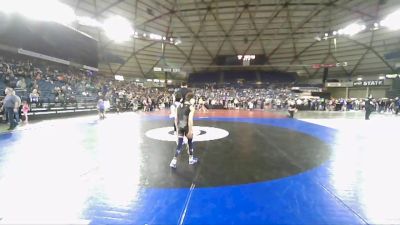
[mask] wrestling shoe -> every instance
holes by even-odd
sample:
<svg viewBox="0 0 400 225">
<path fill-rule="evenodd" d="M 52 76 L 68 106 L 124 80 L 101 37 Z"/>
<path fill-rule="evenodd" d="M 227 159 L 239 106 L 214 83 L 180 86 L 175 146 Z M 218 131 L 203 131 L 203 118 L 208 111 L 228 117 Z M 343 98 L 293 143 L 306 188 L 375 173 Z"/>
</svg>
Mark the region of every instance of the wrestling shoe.
<svg viewBox="0 0 400 225">
<path fill-rule="evenodd" d="M 189 165 L 192 165 L 197 163 L 198 161 L 198 159 L 192 156 L 189 156 Z"/>
<path fill-rule="evenodd" d="M 178 160 L 174 157 L 171 162 L 170 165 L 171 168 L 176 168 L 177 161 Z"/>
</svg>

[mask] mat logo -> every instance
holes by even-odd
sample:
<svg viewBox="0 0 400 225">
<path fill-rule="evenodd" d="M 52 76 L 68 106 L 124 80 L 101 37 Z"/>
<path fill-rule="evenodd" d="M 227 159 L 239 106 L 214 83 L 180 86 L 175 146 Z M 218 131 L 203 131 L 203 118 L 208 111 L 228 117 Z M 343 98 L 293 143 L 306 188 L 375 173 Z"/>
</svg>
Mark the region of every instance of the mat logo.
<svg viewBox="0 0 400 225">
<path fill-rule="evenodd" d="M 229 134 L 229 132 L 223 129 L 211 127 L 195 126 L 193 128 L 194 139 L 193 137 L 193 142 L 207 141 L 221 139 L 227 137 Z M 176 141 L 177 139 L 176 135 L 174 133 L 173 127 L 161 127 L 163 128 L 158 128 L 147 131 L 145 134 L 148 138 L 164 141 Z"/>
</svg>

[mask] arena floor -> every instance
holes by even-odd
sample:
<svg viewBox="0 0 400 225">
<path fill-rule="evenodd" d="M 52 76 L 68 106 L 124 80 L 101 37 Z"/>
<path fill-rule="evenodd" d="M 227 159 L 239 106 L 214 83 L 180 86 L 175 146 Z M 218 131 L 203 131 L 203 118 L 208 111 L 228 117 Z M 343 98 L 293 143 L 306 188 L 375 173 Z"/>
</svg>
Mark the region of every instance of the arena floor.
<svg viewBox="0 0 400 225">
<path fill-rule="evenodd" d="M 177 170 L 169 169 L 169 163 L 175 150 L 176 143 L 172 131 L 172 123 L 165 112 L 109 114 L 105 120 L 97 120 L 96 116 L 40 121 L 21 126 L 16 131 L 0 133 L 0 224 L 243 224 L 324 224 L 328 225 L 349 224 L 400 224 L 400 216 L 398 204 L 400 197 L 398 133 L 400 117 L 386 114 L 372 114 L 370 121 L 364 121 L 362 112 L 299 112 L 294 120 L 286 118 L 284 112 L 236 111 L 211 111 L 207 113 L 197 113 L 195 123 L 195 154 L 201 161 L 196 165 L 189 165 L 186 151 L 179 157 Z"/>
</svg>

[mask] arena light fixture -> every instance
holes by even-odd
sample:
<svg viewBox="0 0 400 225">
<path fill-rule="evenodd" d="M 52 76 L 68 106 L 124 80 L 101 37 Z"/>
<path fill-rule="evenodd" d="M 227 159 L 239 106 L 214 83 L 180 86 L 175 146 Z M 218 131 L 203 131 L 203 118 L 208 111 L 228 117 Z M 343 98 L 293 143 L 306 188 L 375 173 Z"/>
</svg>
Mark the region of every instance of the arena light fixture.
<svg viewBox="0 0 400 225">
<path fill-rule="evenodd" d="M 72 8 L 67 5 L 56 0 L 43 0 L 39 1 L 25 0 L 14 0 L 10 1 L 2 1 L 1 5 L 0 10 L 7 13 L 16 13 L 33 20 L 56 22 L 62 24 L 69 24 L 76 20 L 76 16 Z"/>
<path fill-rule="evenodd" d="M 125 42 L 123 41 L 128 41 L 134 33 L 134 31 L 132 27 L 130 22 L 125 18 L 120 16 L 115 16 L 105 20 L 102 26 L 104 30 L 107 37 L 112 40 L 118 43 Z"/>
<path fill-rule="evenodd" d="M 360 77 L 359 78 L 358 76 L 357 81 L 362 81 L 364 79 Z"/>
<path fill-rule="evenodd" d="M 175 41 L 175 45 L 178 45 L 182 43 L 180 39 L 178 39 Z"/>
<path fill-rule="evenodd" d="M 347 35 L 352 36 L 366 29 L 366 27 L 367 26 L 356 23 L 353 23 L 349 25 L 342 29 L 341 29 L 338 31 L 339 35 Z"/>
<path fill-rule="evenodd" d="M 379 76 L 379 80 L 384 80 L 385 78 L 385 76 Z"/>
<path fill-rule="evenodd" d="M 44 6 L 45 10 L 47 7 L 47 11 L 43 17 L 51 21 L 53 21 L 62 24 L 69 24 L 76 20 L 76 16 L 73 9 L 67 5 L 53 0 L 47 0 L 48 3 Z M 35 2 L 35 4 L 42 1 L 29 1 L 31 2 Z"/>
<path fill-rule="evenodd" d="M 149 34 L 150 39 L 157 40 L 162 40 L 163 37 L 160 35 L 151 33 L 150 36 Z"/>
<path fill-rule="evenodd" d="M 400 28 L 399 19 L 400 21 L 400 10 L 398 10 L 390 14 L 384 19 L 379 23 L 381 24 L 379 25 L 384 26 L 391 30 L 399 30 Z"/>
<path fill-rule="evenodd" d="M 101 23 L 96 20 L 89 17 L 77 17 L 77 22 L 81 25 L 86 26 L 97 27 L 101 27 L 102 25 Z"/>
<path fill-rule="evenodd" d="M 9 14 L 13 13 L 17 13 L 19 10 L 19 5 L 23 2 L 20 0 L 16 0 L 12 1 L 2 1 L 2 3 L 0 9 L 3 12 Z"/>
<path fill-rule="evenodd" d="M 139 82 L 141 80 L 137 79 L 136 78 L 136 82 Z"/>
</svg>

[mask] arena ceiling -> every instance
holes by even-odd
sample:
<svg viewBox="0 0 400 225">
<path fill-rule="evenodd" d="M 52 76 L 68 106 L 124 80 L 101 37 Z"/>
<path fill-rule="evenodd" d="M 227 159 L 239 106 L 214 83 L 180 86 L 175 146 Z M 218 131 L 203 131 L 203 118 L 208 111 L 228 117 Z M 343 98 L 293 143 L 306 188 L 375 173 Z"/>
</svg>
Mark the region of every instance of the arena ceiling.
<svg viewBox="0 0 400 225">
<path fill-rule="evenodd" d="M 300 76 L 311 78 L 321 76 L 323 69 L 313 69 L 310 65 L 320 63 L 328 64 L 347 61 L 348 66 L 331 68 L 328 74 L 342 76 L 374 75 L 395 72 L 395 62 L 386 60 L 384 55 L 399 49 L 399 31 L 392 31 L 388 29 L 368 29 L 353 36 L 342 36 L 318 41 L 316 37 L 324 37 L 325 32 L 329 34 L 355 22 L 370 24 L 380 21 L 387 15 L 400 7 L 400 1 L 394 0 L 158 0 L 63 0 L 63 2 L 74 8 L 76 15 L 91 17 L 100 21 L 118 14 L 128 19 L 136 31 L 153 33 L 168 37 L 179 38 L 182 42 L 178 45 L 167 43 L 163 46 L 160 41 L 146 40 L 135 38 L 122 43 L 117 43 L 108 39 L 100 29 L 79 25 L 76 28 L 92 36 L 99 41 L 99 50 L 100 58 L 106 54 L 117 56 L 125 61 L 120 63 L 102 62 L 98 67 L 106 74 L 121 74 L 127 76 L 150 78 L 155 77 L 153 67 L 169 67 L 178 68 L 187 73 L 209 69 L 221 69 L 212 62 L 217 55 L 266 54 L 269 62 L 260 68 L 267 70 L 277 70 L 298 72 Z"/>
</svg>

